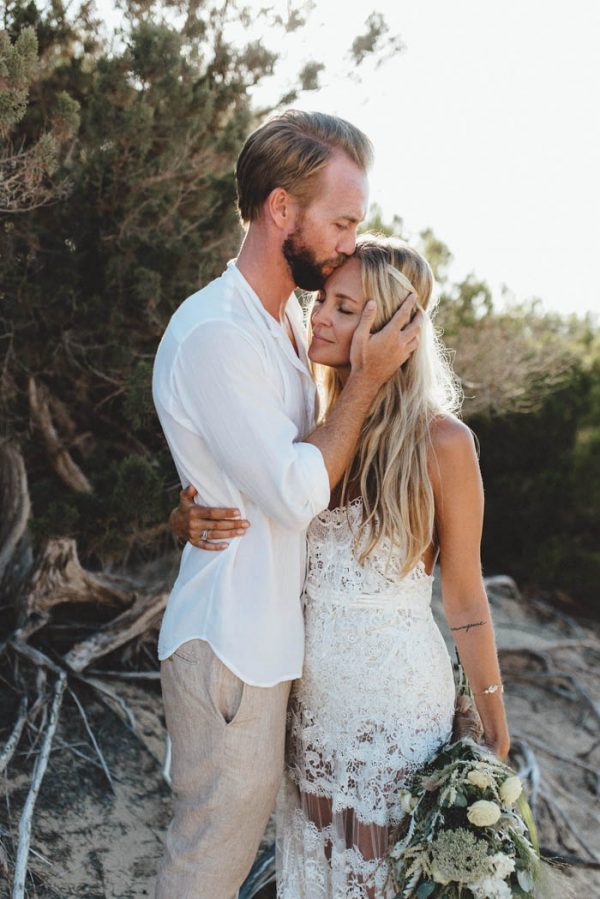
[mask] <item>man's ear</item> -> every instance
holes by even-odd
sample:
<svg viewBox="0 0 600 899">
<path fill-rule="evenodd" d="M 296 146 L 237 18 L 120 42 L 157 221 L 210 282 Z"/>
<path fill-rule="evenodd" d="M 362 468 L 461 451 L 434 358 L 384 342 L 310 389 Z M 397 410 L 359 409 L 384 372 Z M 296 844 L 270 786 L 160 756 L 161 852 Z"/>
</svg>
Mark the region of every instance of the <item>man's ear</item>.
<svg viewBox="0 0 600 899">
<path fill-rule="evenodd" d="M 265 214 L 272 223 L 279 229 L 286 232 L 293 230 L 297 211 L 297 202 L 288 191 L 281 187 L 277 187 L 270 192 L 265 201 L 264 208 Z"/>
</svg>

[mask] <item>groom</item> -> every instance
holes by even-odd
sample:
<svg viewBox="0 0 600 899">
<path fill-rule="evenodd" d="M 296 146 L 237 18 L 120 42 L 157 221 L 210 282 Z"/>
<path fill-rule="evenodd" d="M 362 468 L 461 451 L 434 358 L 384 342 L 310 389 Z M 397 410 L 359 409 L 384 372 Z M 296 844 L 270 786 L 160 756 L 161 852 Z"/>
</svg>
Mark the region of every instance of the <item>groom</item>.
<svg viewBox="0 0 600 899">
<path fill-rule="evenodd" d="M 412 297 L 380 333 L 369 335 L 376 310 L 367 305 L 353 339 L 350 377 L 328 421 L 316 427 L 316 389 L 309 369 L 301 311 L 293 288 L 315 289 L 354 252 L 357 226 L 365 216 L 372 149 L 367 137 L 350 123 L 330 115 L 289 111 L 270 120 L 248 137 L 237 160 L 236 175 L 239 212 L 247 229 L 239 255 L 218 278 L 183 302 L 171 319 L 155 357 L 153 399 L 182 484 L 201 485 L 201 501 L 208 506 L 233 506 L 253 523 L 243 540 L 233 540 L 222 554 L 186 544 L 162 625 L 158 647 L 165 712 L 172 745 L 172 780 L 176 801 L 157 884 L 156 899 L 232 899 L 247 875 L 274 804 L 283 768 L 286 705 L 291 681 L 302 674 L 303 622 L 299 599 L 304 579 L 304 532 L 311 519 L 328 505 L 331 492 L 351 460 L 362 424 L 377 391 L 415 349 L 421 324 L 419 314 L 408 324 L 414 301 Z"/>
</svg>

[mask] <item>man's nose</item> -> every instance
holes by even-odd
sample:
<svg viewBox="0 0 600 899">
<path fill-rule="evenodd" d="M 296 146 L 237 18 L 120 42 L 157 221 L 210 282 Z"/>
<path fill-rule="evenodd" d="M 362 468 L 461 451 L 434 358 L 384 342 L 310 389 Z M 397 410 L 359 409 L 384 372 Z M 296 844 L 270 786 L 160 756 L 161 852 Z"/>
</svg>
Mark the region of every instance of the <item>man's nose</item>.
<svg viewBox="0 0 600 899">
<path fill-rule="evenodd" d="M 341 255 L 348 256 L 352 256 L 356 247 L 356 234 L 353 230 L 345 233 L 338 242 L 336 248 L 336 252 Z"/>
</svg>

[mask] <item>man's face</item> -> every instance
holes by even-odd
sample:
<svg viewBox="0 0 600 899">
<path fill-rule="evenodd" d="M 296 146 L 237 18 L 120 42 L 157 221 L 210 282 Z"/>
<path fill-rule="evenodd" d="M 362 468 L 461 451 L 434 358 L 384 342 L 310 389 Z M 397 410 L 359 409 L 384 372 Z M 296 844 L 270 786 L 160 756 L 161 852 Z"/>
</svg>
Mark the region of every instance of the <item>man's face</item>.
<svg viewBox="0 0 600 899">
<path fill-rule="evenodd" d="M 338 153 L 332 157 L 320 176 L 317 196 L 305 209 L 299 209 L 294 227 L 283 242 L 282 250 L 295 284 L 305 290 L 317 290 L 322 288 L 327 277 L 353 254 L 356 242 L 356 228 L 365 216 L 368 196 L 368 186 L 366 174 L 345 155 Z"/>
</svg>

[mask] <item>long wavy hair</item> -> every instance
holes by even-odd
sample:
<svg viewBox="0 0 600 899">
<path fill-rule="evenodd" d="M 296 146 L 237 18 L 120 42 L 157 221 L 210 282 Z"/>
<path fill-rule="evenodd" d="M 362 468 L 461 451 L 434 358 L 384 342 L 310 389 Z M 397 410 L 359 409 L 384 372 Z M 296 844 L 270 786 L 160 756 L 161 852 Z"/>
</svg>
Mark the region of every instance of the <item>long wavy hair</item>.
<svg viewBox="0 0 600 899">
<path fill-rule="evenodd" d="M 422 254 L 401 240 L 366 233 L 358 238 L 355 257 L 360 261 L 363 295 L 376 301 L 377 309 L 373 330 L 379 330 L 390 320 L 413 288 L 424 316 L 419 346 L 410 358 L 379 391 L 363 424 L 355 456 L 342 481 L 340 504 L 344 505 L 350 492 L 362 496 L 364 511 L 363 520 L 356 541 L 360 564 L 384 538 L 405 548 L 405 559 L 402 574 L 408 573 L 419 561 L 434 537 L 435 512 L 433 491 L 428 471 L 431 424 L 435 417 L 459 411 L 462 398 L 458 382 L 432 322 L 432 315 L 437 301 L 433 296 L 434 279 L 430 265 Z M 322 386 L 326 418 L 341 393 L 343 381 L 337 368 L 318 366 L 317 376 Z"/>
</svg>

